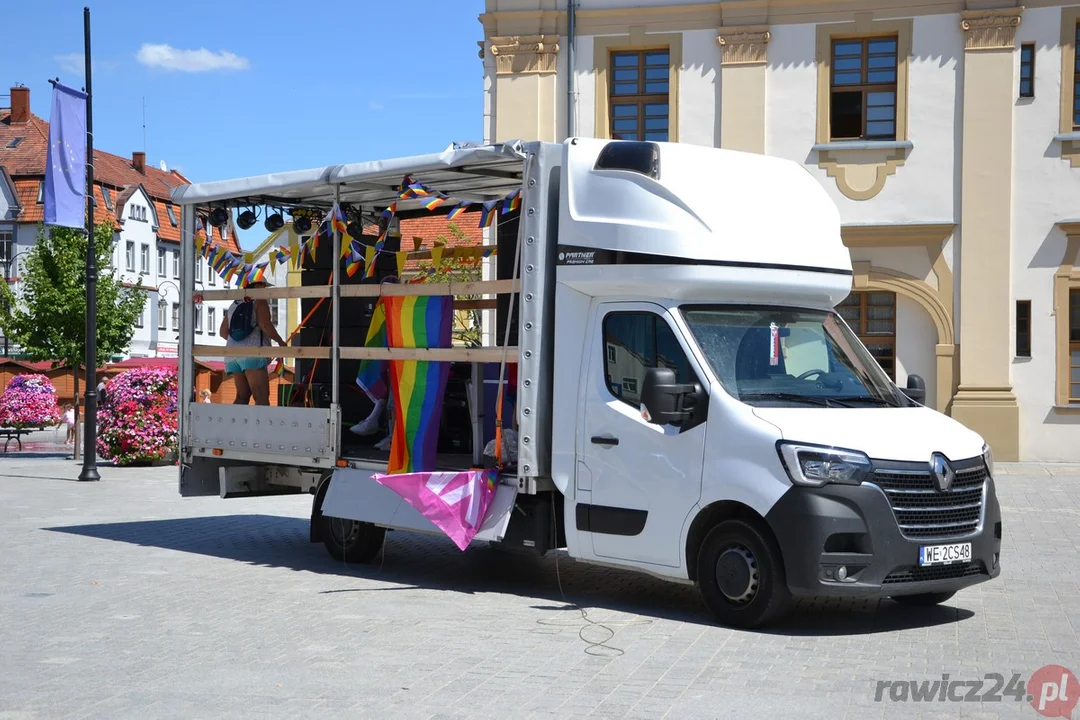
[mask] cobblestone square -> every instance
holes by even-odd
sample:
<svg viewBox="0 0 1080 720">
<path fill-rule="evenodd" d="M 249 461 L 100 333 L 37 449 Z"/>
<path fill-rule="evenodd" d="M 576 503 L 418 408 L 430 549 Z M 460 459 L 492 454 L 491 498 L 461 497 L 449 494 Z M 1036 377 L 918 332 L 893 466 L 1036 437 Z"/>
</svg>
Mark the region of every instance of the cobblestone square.
<svg viewBox="0 0 1080 720">
<path fill-rule="evenodd" d="M 71 460 L 0 458 L 0 718 L 351 718 L 600 717 L 607 718 L 852 717 L 1040 717 L 1030 705 L 1007 696 L 995 703 L 874 699 L 878 681 L 982 680 L 989 673 L 1026 680 L 1039 667 L 1055 663 L 1080 672 L 1080 467 L 1000 464 L 997 483 L 1005 524 L 1002 577 L 961 592 L 941 608 L 911 610 L 890 602 L 803 602 L 782 624 L 765 632 L 732 631 L 712 624 L 695 589 L 632 573 L 581 564 L 561 555 L 538 559 L 478 546 L 462 553 L 447 539 L 391 532 L 383 556 L 367 567 L 338 564 L 308 538 L 309 496 L 232 499 L 178 497 L 175 468 L 103 469 L 101 484 L 75 483 L 79 468 Z"/>
</svg>

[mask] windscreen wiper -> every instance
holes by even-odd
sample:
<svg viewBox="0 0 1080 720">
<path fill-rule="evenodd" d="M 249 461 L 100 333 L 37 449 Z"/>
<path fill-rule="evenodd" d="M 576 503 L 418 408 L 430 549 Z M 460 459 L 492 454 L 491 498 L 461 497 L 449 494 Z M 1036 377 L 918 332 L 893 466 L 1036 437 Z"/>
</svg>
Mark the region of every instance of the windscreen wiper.
<svg viewBox="0 0 1080 720">
<path fill-rule="evenodd" d="M 831 397 L 827 399 L 848 403 L 858 402 L 869 403 L 891 407 L 903 407 L 905 406 L 885 399 L 869 396 L 840 396 L 835 398 Z"/>
<path fill-rule="evenodd" d="M 793 393 L 788 393 L 780 392 L 776 393 L 768 392 L 759 392 L 757 393 L 744 393 L 740 395 L 740 400 L 757 399 L 770 399 L 794 402 L 822 407 L 830 407 L 834 406 L 853 407 L 843 402 L 844 398 L 836 398 L 820 396 L 810 396 Z"/>
</svg>

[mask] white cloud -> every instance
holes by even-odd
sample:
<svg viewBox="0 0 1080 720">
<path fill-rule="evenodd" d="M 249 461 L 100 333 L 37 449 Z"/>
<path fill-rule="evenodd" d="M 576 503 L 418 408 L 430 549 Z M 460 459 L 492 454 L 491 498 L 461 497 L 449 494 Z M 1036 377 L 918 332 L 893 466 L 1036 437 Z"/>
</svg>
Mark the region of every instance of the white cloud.
<svg viewBox="0 0 1080 720">
<path fill-rule="evenodd" d="M 166 44 L 156 44 L 144 43 L 136 55 L 136 59 L 145 66 L 188 72 L 200 72 L 220 70 L 244 70 L 250 67 L 248 59 L 224 50 L 215 53 L 205 48 L 194 50 L 185 50 L 174 48 Z"/>
<path fill-rule="evenodd" d="M 67 72 L 80 74 L 81 77 L 85 70 L 85 61 L 83 53 L 69 53 L 54 56 L 54 59 L 61 69 Z M 91 64 L 94 71 L 111 69 L 118 64 L 114 61 L 104 60 L 106 61 L 92 60 Z"/>
<path fill-rule="evenodd" d="M 373 100 L 368 103 L 371 110 L 380 111 L 386 108 L 384 105 L 376 101 Z"/>
</svg>

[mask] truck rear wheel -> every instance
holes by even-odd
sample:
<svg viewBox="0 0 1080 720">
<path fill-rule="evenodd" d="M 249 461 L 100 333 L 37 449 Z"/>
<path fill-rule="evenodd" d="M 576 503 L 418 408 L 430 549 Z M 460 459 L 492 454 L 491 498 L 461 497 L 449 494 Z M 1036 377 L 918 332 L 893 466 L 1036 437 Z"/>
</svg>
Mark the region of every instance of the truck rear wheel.
<svg viewBox="0 0 1080 720">
<path fill-rule="evenodd" d="M 909 595 L 891 596 L 892 600 L 902 605 L 918 607 L 927 607 L 937 605 L 950 599 L 955 595 L 955 591 L 945 591 L 941 592 L 924 593 Z"/>
<path fill-rule="evenodd" d="M 733 519 L 721 522 L 708 533 L 698 555 L 697 579 L 700 590 L 706 604 L 721 624 L 742 628 L 754 628 L 766 624 L 782 615 L 790 605 L 791 597 L 786 581 L 781 553 L 774 538 L 745 520 Z"/>
<path fill-rule="evenodd" d="M 368 563 L 377 556 L 384 542 L 385 528 L 360 521 L 324 516 L 320 517 L 323 524 L 321 533 L 325 547 L 331 556 L 337 560 L 353 563 Z"/>
</svg>

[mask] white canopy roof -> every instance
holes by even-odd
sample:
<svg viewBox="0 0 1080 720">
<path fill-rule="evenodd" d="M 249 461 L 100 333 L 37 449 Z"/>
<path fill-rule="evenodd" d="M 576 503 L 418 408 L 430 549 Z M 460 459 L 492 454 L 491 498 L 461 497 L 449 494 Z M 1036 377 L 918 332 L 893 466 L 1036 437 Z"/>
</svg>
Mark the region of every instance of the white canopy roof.
<svg viewBox="0 0 1080 720">
<path fill-rule="evenodd" d="M 341 202 L 364 206 L 385 206 L 398 200 L 397 188 L 405 175 L 413 175 L 417 181 L 450 196 L 450 201 L 483 201 L 500 198 L 521 185 L 525 151 L 521 140 L 489 145 L 453 144 L 440 153 L 284 172 L 227 180 L 197 183 L 176 188 L 172 193 L 173 202 L 183 205 L 225 204 L 234 207 L 254 205 L 298 205 L 330 208 L 333 204 L 335 187 L 341 187 Z M 402 203 L 404 209 L 419 200 Z"/>
</svg>

